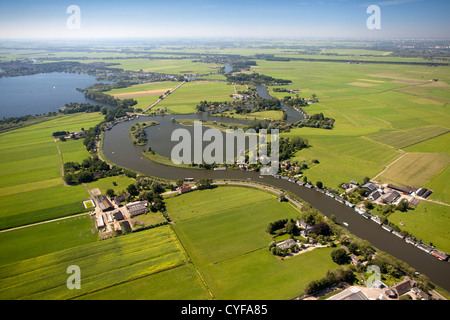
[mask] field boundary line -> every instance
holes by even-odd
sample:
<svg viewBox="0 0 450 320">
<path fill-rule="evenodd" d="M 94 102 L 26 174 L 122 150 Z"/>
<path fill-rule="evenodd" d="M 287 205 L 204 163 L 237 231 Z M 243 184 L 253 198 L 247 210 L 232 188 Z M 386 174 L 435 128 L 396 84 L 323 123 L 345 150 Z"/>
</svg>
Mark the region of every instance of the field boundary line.
<svg viewBox="0 0 450 320">
<path fill-rule="evenodd" d="M 90 214 L 86 212 L 84 213 L 83 213 L 72 215 L 54 219 L 43 221 L 31 224 L 20 226 L 2 230 L 0 230 L 0 234 L 1 233 L 9 231 L 13 231 L 19 229 L 30 227 L 47 223 L 63 220 L 81 216 Z"/>
<path fill-rule="evenodd" d="M 189 252 L 186 248 L 183 242 L 177 232 L 176 229 L 171 226 L 171 228 L 173 231 L 178 242 L 182 247 L 188 258 L 187 263 L 191 263 L 193 267 L 197 273 L 206 290 L 213 300 L 215 300 L 215 297 L 212 291 L 207 282 L 201 273 L 199 269 L 195 263 L 194 262 Z"/>
<path fill-rule="evenodd" d="M 144 113 L 150 110 L 159 103 L 166 97 L 171 94 L 175 91 L 185 83 L 187 82 L 185 81 L 184 81 L 177 86 L 171 90 L 170 91 L 168 95 L 164 94 L 162 99 L 159 99 L 143 110 Z"/>
<path fill-rule="evenodd" d="M 388 165 L 385 168 L 385 169 L 375 176 L 373 179 L 374 180 L 384 173 L 386 170 L 390 168 L 390 166 L 391 166 L 398 161 L 408 154 L 410 154 L 406 152 L 393 161 Z"/>
</svg>

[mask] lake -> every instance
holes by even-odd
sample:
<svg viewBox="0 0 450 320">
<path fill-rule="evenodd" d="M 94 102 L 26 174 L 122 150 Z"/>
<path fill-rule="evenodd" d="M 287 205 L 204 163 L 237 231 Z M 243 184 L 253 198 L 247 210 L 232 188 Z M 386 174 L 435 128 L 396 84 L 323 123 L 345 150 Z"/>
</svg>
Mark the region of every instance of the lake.
<svg viewBox="0 0 450 320">
<path fill-rule="evenodd" d="M 15 117 L 47 113 L 50 111 L 57 111 L 56 109 L 62 107 L 66 104 L 72 102 L 83 103 L 102 104 L 85 98 L 83 93 L 76 90 L 76 88 L 85 88 L 98 82 L 95 77 L 86 74 L 60 73 L 47 73 L 16 77 L 0 78 L 0 117 Z"/>
</svg>

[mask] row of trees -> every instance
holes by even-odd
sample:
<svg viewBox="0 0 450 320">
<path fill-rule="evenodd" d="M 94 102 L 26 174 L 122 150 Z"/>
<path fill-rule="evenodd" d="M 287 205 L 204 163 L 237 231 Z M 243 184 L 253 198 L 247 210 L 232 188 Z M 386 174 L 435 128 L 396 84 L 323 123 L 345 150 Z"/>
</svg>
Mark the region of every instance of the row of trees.
<svg viewBox="0 0 450 320">
<path fill-rule="evenodd" d="M 65 172 L 64 179 L 67 184 L 72 185 L 83 183 L 91 182 L 98 178 L 109 176 L 113 176 L 118 175 L 122 173 L 122 169 L 115 166 L 111 168 L 108 164 L 100 159 L 96 155 L 83 160 L 81 164 L 77 162 L 68 162 L 64 163 L 63 167 Z"/>
<path fill-rule="evenodd" d="M 321 113 L 317 113 L 319 114 L 314 114 L 303 120 L 298 121 L 295 125 L 297 127 L 311 127 L 315 128 L 332 129 L 334 126 L 335 119 L 326 117 Z"/>
</svg>

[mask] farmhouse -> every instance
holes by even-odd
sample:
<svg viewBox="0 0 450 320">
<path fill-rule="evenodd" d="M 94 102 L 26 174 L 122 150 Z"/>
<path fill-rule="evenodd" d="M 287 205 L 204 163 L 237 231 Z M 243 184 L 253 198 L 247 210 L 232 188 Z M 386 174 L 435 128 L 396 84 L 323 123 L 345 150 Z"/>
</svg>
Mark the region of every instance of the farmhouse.
<svg viewBox="0 0 450 320">
<path fill-rule="evenodd" d="M 364 293 L 363 295 L 362 291 L 357 288 L 353 287 L 350 288 L 345 290 L 327 299 L 328 300 L 351 300 L 355 301 L 360 300 L 368 300 L 368 298 Z"/>
<path fill-rule="evenodd" d="M 381 197 L 381 193 L 378 191 L 373 192 L 372 194 L 370 194 L 368 198 L 374 201 L 375 201 Z"/>
<path fill-rule="evenodd" d="M 133 202 L 126 205 L 126 209 L 127 208 L 129 212 L 131 217 L 135 217 L 134 216 L 147 213 L 149 211 L 148 206 L 148 202 L 146 201 L 136 201 L 138 202 Z"/>
<path fill-rule="evenodd" d="M 177 188 L 177 190 L 178 194 L 182 194 L 192 191 L 192 188 L 188 185 L 184 185 Z"/>
<path fill-rule="evenodd" d="M 283 250 L 292 246 L 293 245 L 297 246 L 297 243 L 292 239 L 288 239 L 283 241 L 282 241 L 276 244 L 276 247 L 281 249 Z"/>
<path fill-rule="evenodd" d="M 393 286 L 392 289 L 397 296 L 399 296 L 406 293 L 412 289 L 415 285 L 415 282 L 408 277 L 405 277 L 405 280 Z"/>
</svg>

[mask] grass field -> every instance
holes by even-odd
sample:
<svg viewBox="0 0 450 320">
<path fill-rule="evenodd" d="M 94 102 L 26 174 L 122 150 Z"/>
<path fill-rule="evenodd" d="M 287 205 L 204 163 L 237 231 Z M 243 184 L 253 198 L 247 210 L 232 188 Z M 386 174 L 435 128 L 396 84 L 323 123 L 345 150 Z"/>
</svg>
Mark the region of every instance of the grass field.
<svg viewBox="0 0 450 320">
<path fill-rule="evenodd" d="M 87 198 L 88 194 L 82 186 L 68 187 L 63 186 L 61 166 L 64 161 L 80 161 L 89 155 L 83 145 L 81 140 L 69 140 L 65 142 L 53 141 L 51 134 L 56 131 L 73 131 L 91 127 L 101 121 L 102 116 L 98 114 L 72 114 L 45 122 L 0 134 L 0 150 L 2 154 L 0 161 L 0 200 L 2 204 L 2 210 L 0 214 L 0 228 L 3 229 L 78 213 L 85 211 L 81 202 Z"/>
<path fill-rule="evenodd" d="M 297 218 L 299 212 L 288 203 L 279 203 L 274 195 L 264 191 L 240 187 L 220 187 L 212 190 L 197 191 L 166 200 L 168 212 L 175 223 L 174 228 L 193 262 L 199 270 L 216 299 L 289 299 L 301 294 L 304 287 L 309 281 L 322 277 L 326 270 L 339 267 L 330 259 L 330 249 L 319 249 L 282 262 L 266 249 L 272 240 L 265 231 L 269 223 L 282 218 Z"/>
<path fill-rule="evenodd" d="M 94 219 L 87 214 L 84 215 L 47 223 L 0 233 L 0 264 L 4 265 L 26 259 L 85 244 L 94 242 L 98 240 L 98 235 L 94 225 Z"/>
<path fill-rule="evenodd" d="M 179 114 L 192 113 L 196 112 L 195 107 L 202 101 L 230 101 L 233 99 L 229 96 L 234 93 L 234 87 L 222 82 L 196 81 L 186 83 L 166 98 L 155 107 L 159 109 L 166 108 L 171 114 Z"/>
<path fill-rule="evenodd" d="M 67 299 L 93 292 L 101 292 L 100 290 L 119 284 L 128 282 L 140 278 L 172 269 L 184 264 L 187 258 L 178 243 L 170 227 L 164 226 L 158 228 L 127 235 L 63 250 L 5 265 L 0 267 L 1 272 L 0 281 L 1 285 L 0 294 L 0 299 Z M 80 268 L 82 281 L 80 290 L 69 290 L 65 284 L 69 276 L 66 271 L 69 265 L 75 265 Z M 196 282 L 192 281 L 186 284 L 182 284 L 180 289 L 184 286 L 194 287 Z M 108 298 L 107 293 L 103 297 Z M 125 295 L 122 299 L 128 299 Z M 196 286 L 200 286 L 199 281 Z"/>
<path fill-rule="evenodd" d="M 171 74 L 205 74 L 216 73 L 217 71 L 214 67 L 221 67 L 221 65 L 212 64 L 206 63 L 194 62 L 190 59 L 125 59 L 121 60 L 101 60 L 110 63 L 119 63 L 119 65 L 111 66 L 111 68 L 121 68 L 125 70 L 132 70 L 139 71 L 139 70 Z"/>
<path fill-rule="evenodd" d="M 421 187 L 429 181 L 430 177 L 434 177 L 446 167 L 450 162 L 450 156 L 440 153 L 408 153 L 392 165 L 377 178 L 378 181 L 389 182 L 398 185 L 405 185 Z"/>
<path fill-rule="evenodd" d="M 450 219 L 450 207 L 448 206 L 423 201 L 414 209 L 404 213 L 399 211 L 396 211 L 388 217 L 388 220 L 398 225 L 403 222 L 404 224 L 401 228 L 409 232 L 426 243 L 431 243 L 438 248 L 446 252 L 450 251 L 449 233 Z"/>
</svg>

